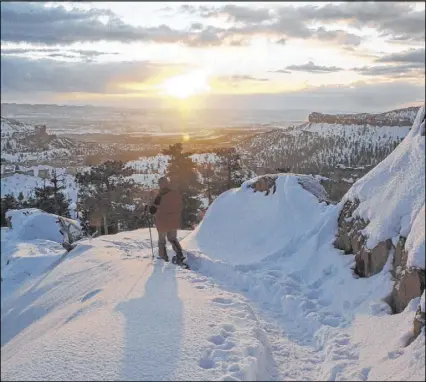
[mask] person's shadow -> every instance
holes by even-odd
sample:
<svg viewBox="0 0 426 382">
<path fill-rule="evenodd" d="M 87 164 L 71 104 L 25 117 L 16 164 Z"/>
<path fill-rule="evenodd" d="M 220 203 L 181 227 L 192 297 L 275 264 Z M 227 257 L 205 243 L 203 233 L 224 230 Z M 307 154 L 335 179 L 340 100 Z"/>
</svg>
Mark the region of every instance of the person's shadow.
<svg viewBox="0 0 426 382">
<path fill-rule="evenodd" d="M 158 261 L 155 265 L 152 273 L 145 286 L 145 291 L 142 297 L 124 301 L 117 306 L 117 310 L 125 316 L 126 321 L 124 331 L 124 347 L 120 370 L 120 380 L 145 380 L 150 381 L 173 380 L 179 359 L 179 353 L 182 340 L 183 320 L 183 305 L 178 296 L 176 278 L 175 274 L 176 270 L 174 266 L 163 268 L 163 261 Z M 139 289 L 143 288 L 143 284 L 137 284 L 133 291 L 137 293 Z"/>
</svg>

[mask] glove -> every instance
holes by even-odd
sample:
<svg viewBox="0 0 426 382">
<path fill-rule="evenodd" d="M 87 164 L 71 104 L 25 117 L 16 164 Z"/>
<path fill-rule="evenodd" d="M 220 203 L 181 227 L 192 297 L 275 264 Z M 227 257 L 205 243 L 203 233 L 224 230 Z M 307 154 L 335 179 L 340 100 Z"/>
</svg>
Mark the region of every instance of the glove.
<svg viewBox="0 0 426 382">
<path fill-rule="evenodd" d="M 157 207 L 153 205 L 152 204 L 149 208 L 149 210 L 150 214 L 154 215 L 157 211 Z"/>
</svg>

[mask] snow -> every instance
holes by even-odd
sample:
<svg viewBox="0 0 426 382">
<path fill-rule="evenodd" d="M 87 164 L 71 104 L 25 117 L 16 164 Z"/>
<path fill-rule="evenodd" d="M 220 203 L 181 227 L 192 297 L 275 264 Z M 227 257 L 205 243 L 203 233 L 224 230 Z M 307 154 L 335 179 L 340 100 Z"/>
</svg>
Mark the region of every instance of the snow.
<svg viewBox="0 0 426 382">
<path fill-rule="evenodd" d="M 424 268 L 424 232 L 425 178 L 425 137 L 419 134 L 425 122 L 421 123 L 425 112 L 424 106 L 420 110 L 409 134 L 389 156 L 362 178 L 356 182 L 340 203 L 341 207 L 346 200 L 359 200 L 360 204 L 354 214 L 370 222 L 362 233 L 368 237 L 366 245 L 371 249 L 382 241 L 400 235 L 407 238 L 409 251 L 408 256 L 408 265 Z"/>
<path fill-rule="evenodd" d="M 5 140 L 11 138 L 16 134 L 23 134 L 25 135 L 30 134 L 34 134 L 36 128 L 32 125 L 20 122 L 16 120 L 8 119 L 1 117 L 1 127 L 0 131 L 2 142 L 1 148 L 3 149 L 5 148 L 4 144 Z"/>
<path fill-rule="evenodd" d="M 420 304 L 421 312 L 426 312 L 425 303 L 425 291 L 423 291 L 421 298 Z"/>
<path fill-rule="evenodd" d="M 35 208 L 26 208 L 28 209 L 12 210 L 6 211 L 6 216 L 11 222 L 12 227 L 11 234 L 17 237 L 21 240 L 31 240 L 40 239 L 52 241 L 60 243 L 64 242 L 64 237 L 59 231 L 61 228 L 57 221 L 59 216 L 44 212 Z M 81 230 L 80 223 L 77 221 L 65 218 L 61 218 L 68 224 L 71 224 L 72 233 Z"/>
<path fill-rule="evenodd" d="M 266 196 L 260 192 L 255 192 L 246 186 L 255 180 L 252 180 L 244 183 L 241 188 L 229 190 L 218 197 L 209 208 L 203 221 L 186 242 L 186 246 L 189 250 L 198 248 L 204 253 L 233 264 L 259 261 L 268 256 L 277 252 L 312 228 L 318 220 L 322 218 L 323 207 L 312 194 L 304 190 L 298 182 L 300 177 L 289 175 L 278 176 L 277 183 L 277 193 Z M 311 219 L 304 218 L 311 214 Z M 246 233 L 250 231 L 250 238 Z M 280 213 L 275 213 L 278 208 Z"/>
<path fill-rule="evenodd" d="M 54 168 L 50 166 L 35 166 L 24 169 L 27 170 L 34 170 L 34 176 L 21 174 L 16 173 L 10 176 L 1 178 L 1 195 L 2 197 L 7 194 L 12 194 L 16 199 L 21 191 L 26 199 L 27 198 L 32 195 L 34 198 L 34 189 L 37 187 L 43 187 L 45 180 L 38 176 L 39 170 L 43 169 L 56 170 L 61 179 L 64 178 L 64 185 L 66 188 L 63 192 L 67 199 L 71 199 L 71 202 L 77 203 L 78 186 L 75 181 L 75 177 L 70 174 L 66 174 L 66 170 L 63 168 Z M 48 179 L 45 183 L 49 184 Z"/>
<path fill-rule="evenodd" d="M 379 317 L 360 316 L 356 318 L 350 331 L 353 336 L 355 342 L 359 344 L 360 348 L 360 360 L 364 366 L 368 375 L 368 380 L 377 380 L 410 381 L 424 380 L 425 360 L 425 347 L 424 335 L 420 335 L 409 347 L 405 347 L 408 339 L 411 337 L 413 318 L 418 302 L 419 298 L 415 298 L 409 305 L 405 311 L 397 315 L 390 315 Z M 389 328 L 398 328 L 398 335 L 389 335 Z"/>
<path fill-rule="evenodd" d="M 334 124 L 324 123 L 308 123 L 299 130 L 313 132 L 318 134 L 321 136 L 328 136 L 337 134 L 342 135 L 355 136 L 359 135 L 364 136 L 370 136 L 377 140 L 381 137 L 384 138 L 390 138 L 394 140 L 403 138 L 410 132 L 410 126 L 403 127 L 397 126 L 369 126 L 349 125 L 333 123 Z M 294 131 L 297 133 L 297 129 Z"/>
<path fill-rule="evenodd" d="M 424 203 L 414 220 L 412 227 L 405 243 L 405 247 L 408 252 L 407 267 L 417 267 L 425 270 L 425 208 Z"/>
<path fill-rule="evenodd" d="M 41 151 L 29 152 L 9 153 L 2 150 L 1 154 L 1 158 L 10 162 L 15 163 L 25 162 L 32 161 L 36 161 L 51 160 L 58 157 L 70 157 L 72 154 L 70 150 L 63 148 L 55 148 L 47 150 Z"/>
<path fill-rule="evenodd" d="M 193 231 L 178 231 L 192 270 L 188 271 L 157 259 L 151 260 L 150 231 L 143 229 L 79 241 L 77 247 L 68 254 L 59 250 L 56 226 L 43 220 L 48 218 L 35 212 L 28 218 L 13 212 L 12 224 L 23 224 L 17 231 L 2 229 L 2 252 L 1 339 L 2 343 L 1 378 L 5 380 L 325 380 L 423 380 L 425 365 L 425 339 L 422 334 L 410 344 L 414 314 L 419 302 L 424 310 L 424 297 L 413 299 L 402 313 L 394 316 L 384 300 L 393 288 L 391 255 L 382 272 L 369 278 L 356 278 L 352 270 L 354 255 L 344 255 L 333 247 L 341 205 L 326 204 L 322 199 L 319 181 L 293 174 L 278 175 L 276 193 L 266 196 L 247 187 L 252 181 L 245 182 L 241 188 L 227 191 L 213 202 L 200 225 Z M 421 211 L 424 206 L 424 187 L 413 193 L 419 174 L 422 144 L 414 129 L 388 161 L 388 173 L 379 165 L 373 171 L 377 180 L 368 175 L 355 184 L 351 195 L 360 196 L 361 204 L 375 221 L 376 231 L 392 227 L 383 219 L 398 218 L 402 210 L 413 221 L 408 230 L 409 256 L 421 249 Z M 33 236 L 25 226 L 38 216 L 43 221 L 34 228 L 41 231 Z M 389 173 L 398 181 L 392 185 L 397 196 L 389 191 Z M 388 214 L 382 199 L 400 211 Z M 153 228 L 153 240 L 156 247 L 157 235 Z"/>
<path fill-rule="evenodd" d="M 162 261 L 151 263 L 148 236 L 147 229 L 82 242 L 44 277 L 35 279 L 33 284 L 28 283 L 18 294 L 2 302 L 2 379 L 87 380 L 218 380 L 231 373 L 236 378 L 249 380 L 262 378 L 264 346 L 263 339 L 258 336 L 258 323 L 242 299 L 233 299 L 233 296 L 213 286 L 204 278 L 197 278 L 170 264 L 165 265 Z M 230 318 L 231 314 L 247 315 L 246 319 Z"/>
<path fill-rule="evenodd" d="M 139 171 L 145 174 L 153 173 L 157 175 L 164 175 L 167 168 L 170 156 L 161 154 L 149 157 L 141 157 L 136 160 L 127 162 L 127 167 L 131 168 L 137 171 Z M 192 160 L 197 164 L 214 163 L 217 161 L 217 155 L 214 153 L 204 153 L 202 154 L 195 154 L 191 155 Z"/>
</svg>

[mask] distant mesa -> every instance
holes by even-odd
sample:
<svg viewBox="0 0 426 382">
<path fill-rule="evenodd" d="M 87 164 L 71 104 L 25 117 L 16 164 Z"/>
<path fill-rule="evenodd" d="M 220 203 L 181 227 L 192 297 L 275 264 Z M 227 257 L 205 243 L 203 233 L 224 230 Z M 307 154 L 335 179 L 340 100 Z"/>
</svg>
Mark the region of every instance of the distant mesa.
<svg viewBox="0 0 426 382">
<path fill-rule="evenodd" d="M 412 126 L 418 111 L 420 107 L 407 107 L 409 108 L 400 109 L 378 114 L 363 113 L 355 114 L 326 114 L 315 112 L 311 113 L 308 118 L 309 122 L 314 123 L 341 124 L 344 125 L 358 125 L 362 126 L 367 125 L 380 127 L 385 126 Z"/>
</svg>

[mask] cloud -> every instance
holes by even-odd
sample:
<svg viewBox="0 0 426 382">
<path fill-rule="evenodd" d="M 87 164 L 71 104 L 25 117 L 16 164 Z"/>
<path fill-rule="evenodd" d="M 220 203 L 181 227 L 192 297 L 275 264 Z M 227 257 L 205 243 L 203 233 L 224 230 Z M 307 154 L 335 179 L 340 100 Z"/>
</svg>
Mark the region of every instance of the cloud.
<svg viewBox="0 0 426 382">
<path fill-rule="evenodd" d="M 300 7 L 300 13 L 303 18 L 318 22 L 343 22 L 355 28 L 360 29 L 367 27 L 373 28 L 383 35 L 392 38 L 402 40 L 409 40 L 423 42 L 425 34 L 425 11 L 420 9 L 416 9 L 408 2 L 347 2 L 339 4 L 328 4 L 321 6 L 317 6 L 311 5 Z"/>
<path fill-rule="evenodd" d="M 47 45 L 68 45 L 79 42 L 119 41 L 125 43 L 140 41 L 147 41 L 161 43 L 181 43 L 193 47 L 229 45 L 235 46 L 246 44 L 245 40 L 240 38 L 233 38 L 232 31 L 210 26 L 205 26 L 199 23 L 193 23 L 188 30 L 181 30 L 173 29 L 166 25 L 161 25 L 150 27 L 133 26 L 122 21 L 116 14 L 109 10 L 97 9 L 84 10 L 75 8 L 68 10 L 62 6 L 52 7 L 47 7 L 42 3 L 3 3 L 1 5 L 1 40 L 10 43 L 24 43 Z"/>
<path fill-rule="evenodd" d="M 231 4 L 227 4 L 220 8 L 210 7 L 210 8 L 205 6 L 199 10 L 199 11 L 203 17 L 226 17 L 228 21 L 240 22 L 250 24 L 254 23 L 255 24 L 270 20 L 271 16 L 270 10 L 266 8 L 259 8 L 257 9 L 249 7 Z M 186 11 L 187 10 L 192 13 L 196 13 L 196 9 L 194 7 L 188 8 L 182 6 L 182 10 Z"/>
<path fill-rule="evenodd" d="M 239 109 L 256 109 L 287 110 L 291 109 L 306 110 L 306 117 L 311 111 L 328 112 L 381 112 L 395 109 L 403 105 L 412 104 L 424 100 L 424 83 L 415 84 L 398 81 L 388 83 L 370 83 L 360 82 L 347 85 L 311 87 L 298 91 L 282 93 L 235 95 L 209 96 L 208 103 L 210 107 L 223 107 Z"/>
<path fill-rule="evenodd" d="M 362 75 L 369 76 L 379 76 L 393 78 L 418 78 L 425 75 L 425 70 L 424 66 L 419 66 L 418 64 L 407 63 L 409 64 L 393 65 L 386 65 L 368 66 L 358 67 L 352 68 L 352 70 Z"/>
<path fill-rule="evenodd" d="M 421 49 L 412 49 L 403 52 L 390 54 L 379 58 L 374 61 L 381 63 L 402 63 L 400 62 L 416 63 L 420 64 L 419 67 L 425 67 L 425 48 Z"/>
<path fill-rule="evenodd" d="M 234 76 L 224 77 L 220 77 L 223 79 L 227 79 L 233 82 L 249 81 L 266 82 L 270 80 L 265 78 L 260 78 L 249 75 L 232 75 Z"/>
<path fill-rule="evenodd" d="M 352 46 L 359 46 L 362 40 L 360 36 L 341 30 L 327 30 L 323 27 L 319 27 L 313 34 L 313 37 L 319 40 L 324 41 L 328 41 L 343 45 Z"/>
<path fill-rule="evenodd" d="M 1 48 L 1 55 L 3 56 L 12 55 L 25 56 L 29 55 L 40 54 L 47 57 L 52 57 L 78 59 L 90 61 L 97 57 L 105 55 L 118 55 L 118 52 L 102 52 L 94 50 L 70 49 L 64 50 L 57 48 Z"/>
<path fill-rule="evenodd" d="M 340 71 L 344 70 L 343 69 L 335 66 L 322 66 L 314 64 L 311 60 L 308 63 L 300 65 L 293 65 L 286 67 L 287 70 L 298 71 L 308 72 L 313 73 L 332 73 Z"/>
<path fill-rule="evenodd" d="M 71 44 L 78 42 L 117 41 L 127 43 L 135 41 L 153 41 L 163 43 L 185 42 L 192 35 L 188 32 L 175 30 L 165 25 L 161 25 L 154 27 L 136 27 L 125 23 L 116 15 L 112 11 L 94 8 L 87 11 L 79 9 L 66 10 L 63 6 L 53 7 L 47 7 L 42 3 L 7 3 L 1 2 L 1 40 L 16 43 L 23 42 L 46 45 Z"/>
<path fill-rule="evenodd" d="M 99 63 L 69 62 L 59 61 L 47 58 L 35 60 L 26 57 L 8 56 L 1 56 L 1 92 L 5 94 L 9 92 L 14 93 L 48 92 L 59 93 L 79 92 L 84 93 L 126 93 L 125 89 L 121 88 L 121 83 L 143 83 L 157 75 L 163 70 L 169 68 L 179 71 L 186 67 L 178 65 L 167 65 L 141 61 Z"/>
<path fill-rule="evenodd" d="M 291 74 L 291 71 L 283 69 L 278 69 L 280 70 L 270 71 L 268 72 L 273 73 L 278 73 L 287 74 Z"/>
<path fill-rule="evenodd" d="M 167 7 L 160 12 L 188 13 L 193 16 L 205 18 L 224 17 L 234 25 L 226 28 L 220 28 L 194 21 L 189 28 L 180 30 L 164 25 L 146 27 L 127 24 L 110 10 L 96 8 L 85 10 L 74 8 L 67 10 L 64 6 L 47 7 L 42 3 L 23 3 L 2 2 L 1 7 L 1 41 L 17 43 L 22 42 L 47 45 L 64 45 L 79 42 L 118 41 L 125 43 L 137 41 L 150 41 L 160 43 L 179 43 L 194 47 L 229 45 L 235 46 L 246 45 L 251 37 L 261 35 L 273 37 L 277 44 L 283 44 L 290 38 L 312 39 L 345 47 L 358 46 L 364 37 L 341 29 L 329 29 L 327 25 L 342 22 L 360 31 L 365 26 L 373 28 L 383 35 L 396 41 L 424 41 L 424 11 L 414 9 L 410 3 L 388 3 L 384 5 L 373 3 L 353 3 L 293 6 L 287 5 L 276 8 L 256 8 L 250 6 L 227 4 L 220 6 L 186 4 L 174 9 Z"/>
<path fill-rule="evenodd" d="M 290 38 L 301 38 L 314 39 L 327 42 L 333 42 L 337 44 L 354 46 L 359 45 L 361 41 L 361 37 L 342 30 L 328 30 L 323 27 L 313 28 L 308 25 L 309 20 L 302 18 L 298 7 L 288 6 L 278 8 L 274 11 L 262 8 L 256 9 L 243 6 L 224 6 L 215 10 L 212 8 L 208 11 L 204 10 L 199 12 L 199 15 L 205 17 L 217 17 L 221 15 L 227 15 L 229 21 L 233 21 L 240 24 L 226 29 L 227 35 L 247 36 L 266 35 L 277 37 L 276 43 L 283 44 Z M 194 12 L 194 7 L 191 7 L 191 12 Z"/>
<path fill-rule="evenodd" d="M 394 53 L 382 56 L 375 59 L 374 62 L 383 65 L 366 66 L 353 68 L 352 70 L 362 75 L 369 76 L 379 76 L 391 78 L 424 78 L 425 72 L 425 48 L 420 49 L 410 49 L 402 52 Z"/>
<path fill-rule="evenodd" d="M 227 16 L 228 21 L 243 24 L 233 31 L 242 34 L 272 34 L 281 38 L 311 38 L 351 46 L 358 46 L 361 41 L 361 36 L 341 30 L 326 30 L 323 25 L 315 29 L 311 27 L 312 23 L 332 24 L 343 22 L 355 29 L 361 30 L 365 27 L 373 28 L 383 36 L 395 41 L 403 41 L 424 42 L 425 32 L 425 11 L 421 9 L 414 9 L 413 4 L 392 2 L 383 3 L 365 2 L 348 2 L 337 4 L 315 5 L 305 5 L 297 7 L 286 5 L 275 9 L 255 8 L 248 6 L 225 5 L 218 7 L 210 7 L 182 6 L 179 10 L 207 18 Z"/>
</svg>

